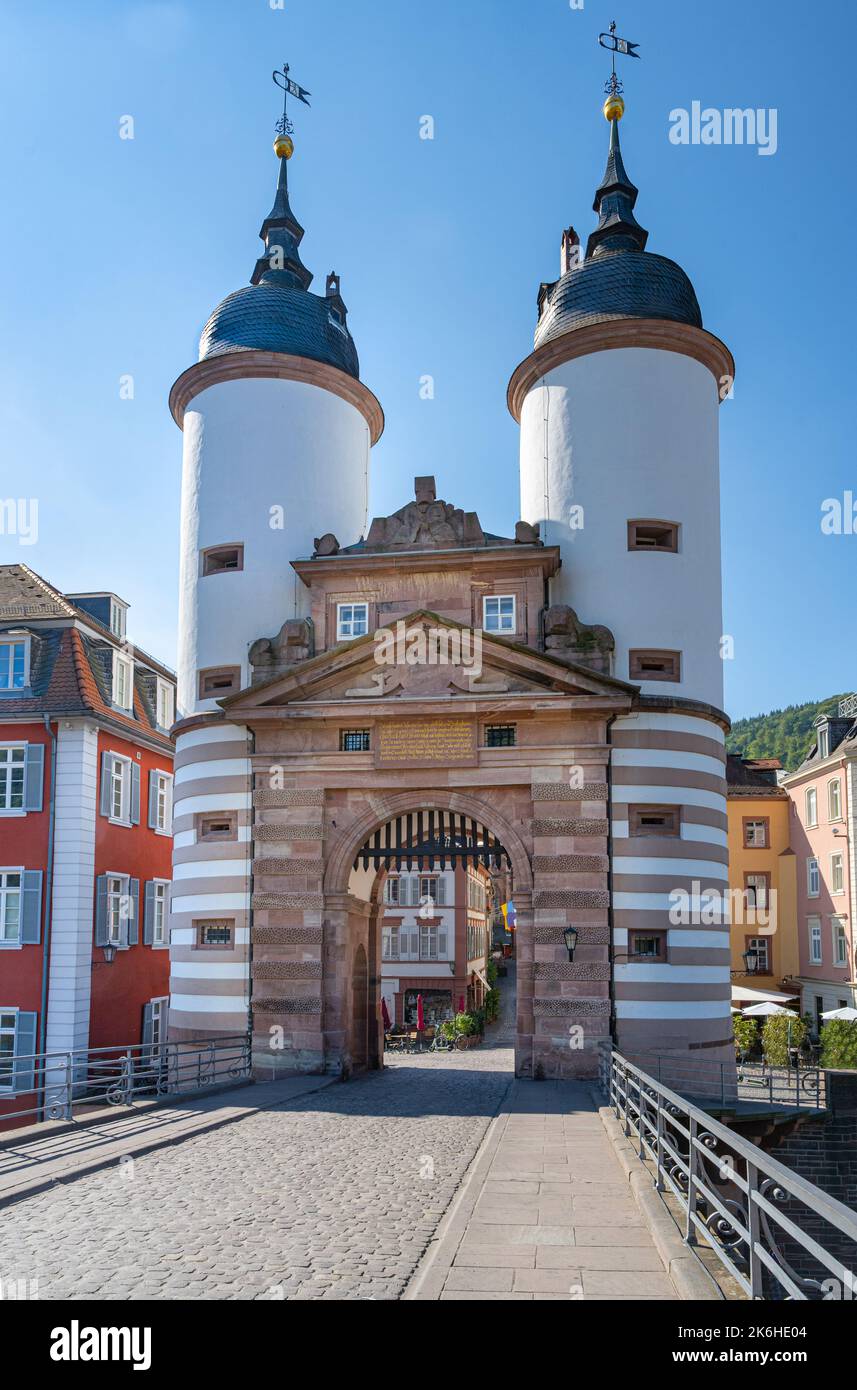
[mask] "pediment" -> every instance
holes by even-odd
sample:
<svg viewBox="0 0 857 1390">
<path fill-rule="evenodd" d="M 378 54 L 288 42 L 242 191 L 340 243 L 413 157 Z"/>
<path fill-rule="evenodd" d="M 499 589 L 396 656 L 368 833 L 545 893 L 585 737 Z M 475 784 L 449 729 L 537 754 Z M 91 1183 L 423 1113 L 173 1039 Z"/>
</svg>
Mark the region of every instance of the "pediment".
<svg viewBox="0 0 857 1390">
<path fill-rule="evenodd" d="M 540 694 L 600 696 L 614 704 L 617 695 L 633 696 L 637 688 L 627 683 L 501 638 L 471 629 L 434 613 L 419 611 L 377 631 L 300 662 L 281 673 L 219 702 L 230 712 L 277 707 L 299 702 L 398 700 Z"/>
</svg>

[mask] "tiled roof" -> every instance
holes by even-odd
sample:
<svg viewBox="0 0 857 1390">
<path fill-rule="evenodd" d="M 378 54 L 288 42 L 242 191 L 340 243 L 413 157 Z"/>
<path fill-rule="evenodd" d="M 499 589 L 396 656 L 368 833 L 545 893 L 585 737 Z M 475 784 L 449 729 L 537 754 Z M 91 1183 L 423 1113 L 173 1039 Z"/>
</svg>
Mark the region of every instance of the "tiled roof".
<svg viewBox="0 0 857 1390">
<path fill-rule="evenodd" d="M 555 283 L 535 332 L 535 347 L 540 346 L 580 327 L 620 319 L 664 319 L 702 327 L 702 315 L 692 284 L 682 268 L 666 257 L 640 250 L 604 251 L 568 272 Z"/>
<path fill-rule="evenodd" d="M 0 566 L 0 633 L 20 628 L 29 632 L 31 644 L 30 691 L 0 695 L 0 723 L 5 717 L 90 715 L 116 728 L 126 730 L 129 739 L 142 733 L 171 751 L 172 740 L 158 728 L 146 684 L 151 678 L 135 661 L 134 717 L 114 707 L 111 701 L 112 685 L 112 654 L 117 645 L 96 620 L 73 605 L 25 565 Z M 89 629 L 86 634 L 73 626 L 51 627 L 51 618 L 77 619 Z M 104 642 L 96 634 L 105 631 Z"/>
<path fill-rule="evenodd" d="M 230 295 L 217 306 L 205 326 L 200 340 L 199 361 L 232 352 L 258 350 L 306 357 L 336 367 L 354 377 L 359 378 L 359 363 L 356 349 L 348 329 L 335 324 L 331 319 L 329 299 L 304 290 L 283 285 L 258 284 L 246 286 Z"/>
<path fill-rule="evenodd" d="M 779 759 L 747 760 L 728 753 L 726 774 L 727 782 L 727 793 L 729 797 L 765 797 L 784 798 L 788 795 L 777 783 L 777 773 L 781 766 Z"/>
</svg>

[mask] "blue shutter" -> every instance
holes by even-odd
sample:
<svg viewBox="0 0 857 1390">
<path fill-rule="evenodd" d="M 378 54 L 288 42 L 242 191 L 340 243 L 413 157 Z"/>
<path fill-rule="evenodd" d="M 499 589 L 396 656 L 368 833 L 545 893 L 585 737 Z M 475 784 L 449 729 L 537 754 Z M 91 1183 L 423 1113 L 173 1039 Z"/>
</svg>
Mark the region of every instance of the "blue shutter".
<svg viewBox="0 0 857 1390">
<path fill-rule="evenodd" d="M 154 895 L 155 885 L 153 881 L 145 882 L 144 895 L 144 912 L 143 945 L 153 945 L 154 907 Z"/>
<path fill-rule="evenodd" d="M 130 819 L 132 824 L 139 824 L 140 818 L 140 766 L 135 760 L 131 764 L 131 786 L 130 809 Z"/>
<path fill-rule="evenodd" d="M 42 908 L 42 886 L 43 876 L 42 871 L 24 871 L 22 878 L 21 944 L 39 944 L 40 939 Z"/>
<path fill-rule="evenodd" d="M 101 763 L 100 814 L 105 817 L 109 817 L 111 812 L 111 786 L 112 754 L 103 751 Z"/>
<path fill-rule="evenodd" d="M 108 942 L 107 909 L 107 900 L 108 880 L 106 875 L 100 875 L 96 880 L 95 942 L 95 946 L 106 946 Z"/>
<path fill-rule="evenodd" d="M 144 1046 L 151 1046 L 153 1038 L 153 1025 L 154 1009 L 152 1003 L 147 1003 L 143 1009 L 142 1042 Z"/>
<path fill-rule="evenodd" d="M 131 878 L 128 885 L 128 893 L 130 901 L 130 913 L 127 920 L 127 945 L 133 946 L 138 944 L 139 936 L 139 895 L 140 883 L 139 879 Z"/>
<path fill-rule="evenodd" d="M 14 1087 L 17 1094 L 22 1094 L 35 1090 L 35 1066 L 33 1055 L 36 1049 L 37 1016 L 35 1012 L 22 1012 L 18 1012 L 14 1049 L 16 1056 L 21 1059 L 15 1061 L 14 1076 Z"/>
<path fill-rule="evenodd" d="M 150 770 L 148 778 L 148 827 L 152 829 L 157 829 L 157 805 L 158 773 L 154 770 Z"/>
<path fill-rule="evenodd" d="M 28 744 L 26 748 L 25 763 L 24 810 L 37 812 L 43 810 L 44 755 L 45 749 L 43 744 Z"/>
</svg>

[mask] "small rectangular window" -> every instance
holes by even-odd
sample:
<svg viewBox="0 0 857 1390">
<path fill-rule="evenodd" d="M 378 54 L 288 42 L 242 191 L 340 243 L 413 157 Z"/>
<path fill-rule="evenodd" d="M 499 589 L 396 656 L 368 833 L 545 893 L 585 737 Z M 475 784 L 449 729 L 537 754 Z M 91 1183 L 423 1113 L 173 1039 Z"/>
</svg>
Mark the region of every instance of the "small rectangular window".
<svg viewBox="0 0 857 1390">
<path fill-rule="evenodd" d="M 220 841 L 234 841 L 238 839 L 237 828 L 237 811 L 217 813 L 195 813 L 197 842 Z"/>
<path fill-rule="evenodd" d="M 225 667 L 223 668 L 211 668 L 199 671 L 199 698 L 203 699 L 212 698 L 220 698 L 229 694 L 237 692 L 240 688 L 240 667 Z"/>
<path fill-rule="evenodd" d="M 244 548 L 242 544 L 229 544 L 209 548 L 201 551 L 201 572 L 202 576 L 243 570 Z"/>
<path fill-rule="evenodd" d="M 640 931 L 632 930 L 629 934 L 629 957 L 638 960 L 665 961 L 667 953 L 667 935 L 666 931 L 651 930 L 647 931 Z"/>
<path fill-rule="evenodd" d="M 629 824 L 629 836 L 665 836 L 676 837 L 680 836 L 681 824 L 680 808 L 676 806 L 640 804 L 628 806 Z"/>
<path fill-rule="evenodd" d="M 810 964 L 822 964 L 822 934 L 821 919 L 816 916 L 811 916 L 807 920 L 809 935 Z"/>
<path fill-rule="evenodd" d="M 635 680 L 681 682 L 681 652 L 656 649 L 637 649 L 629 651 L 629 670 L 630 678 Z"/>
<path fill-rule="evenodd" d="M 769 822 L 767 818 L 757 819 L 745 818 L 743 822 L 744 832 L 744 848 L 768 848 L 768 837 Z"/>
<path fill-rule="evenodd" d="M 820 877 L 818 860 L 810 857 L 807 861 L 807 893 L 809 897 L 818 897 L 820 893 Z"/>
<path fill-rule="evenodd" d="M 342 729 L 340 733 L 340 751 L 359 751 L 363 752 L 370 751 L 371 742 L 369 729 Z"/>
<path fill-rule="evenodd" d="M 208 919 L 197 923 L 197 940 L 200 947 L 210 947 L 228 948 L 232 946 L 233 942 L 234 921 L 230 919 Z"/>
<path fill-rule="evenodd" d="M 516 633 L 516 600 L 514 595 L 498 595 L 483 597 L 483 629 L 488 632 L 510 635 Z"/>
<path fill-rule="evenodd" d="M 368 633 L 368 602 L 359 603 L 343 603 L 337 604 L 337 641 L 349 640 L 363 636 Z"/>
<path fill-rule="evenodd" d="M 489 748 L 508 747 L 516 746 L 516 725 L 486 725 L 484 731 L 484 746 Z"/>
<path fill-rule="evenodd" d="M 628 520 L 628 550 L 657 550 L 674 553 L 678 552 L 678 523 L 654 520 Z"/>
</svg>

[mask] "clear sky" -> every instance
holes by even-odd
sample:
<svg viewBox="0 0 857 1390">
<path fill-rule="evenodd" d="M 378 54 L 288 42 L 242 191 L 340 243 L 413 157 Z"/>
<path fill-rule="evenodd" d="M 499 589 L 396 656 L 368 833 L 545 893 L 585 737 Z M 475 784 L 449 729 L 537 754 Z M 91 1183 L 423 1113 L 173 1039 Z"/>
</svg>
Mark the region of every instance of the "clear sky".
<svg viewBox="0 0 857 1390">
<path fill-rule="evenodd" d="M 196 358 L 198 333 L 216 302 L 249 280 L 278 173 L 270 142 L 280 103 L 270 73 L 285 60 L 312 95 L 311 111 L 293 102 L 297 150 L 290 167 L 293 208 L 307 230 L 301 251 L 322 292 L 327 270 L 339 271 L 364 380 L 383 401 L 388 429 L 373 455 L 370 512 L 384 515 L 407 501 L 415 474 L 436 474 L 439 494 L 479 514 L 485 528 L 508 534 L 519 514 L 517 429 L 504 405 L 507 378 L 531 348 L 539 281 L 557 278 L 561 228 L 592 229 L 592 194 L 603 170 L 609 130 L 599 111 L 609 63 L 596 38 L 614 16 L 644 60 L 622 62 L 628 106 L 621 141 L 651 249 L 679 260 L 695 284 L 706 326 L 729 344 L 737 360 L 736 397 L 721 408 L 726 633 L 734 636 L 735 658 L 727 663 L 727 708 L 736 717 L 857 687 L 857 535 L 822 535 L 821 502 L 857 489 L 854 443 L 854 51 L 857 9 L 851 0 L 809 5 L 803 0 L 644 0 L 582 0 L 430 0 L 150 0 L 5 0 L 0 15 L 0 129 L 4 214 L 0 222 L 0 498 L 39 499 L 38 543 L 0 535 L 0 560 L 25 562 L 66 591 L 111 589 L 130 602 L 129 637 L 174 663 L 181 437 L 166 408 L 170 384 Z M 670 143 L 670 110 L 701 106 L 777 109 L 777 149 Z M 419 139 L 421 116 L 435 118 L 435 140 Z M 419 398 L 422 375 L 435 377 L 435 400 Z M 121 117 L 134 117 L 134 140 L 119 139 Z M 134 400 L 120 399 L 120 377 L 133 376 Z"/>
</svg>

